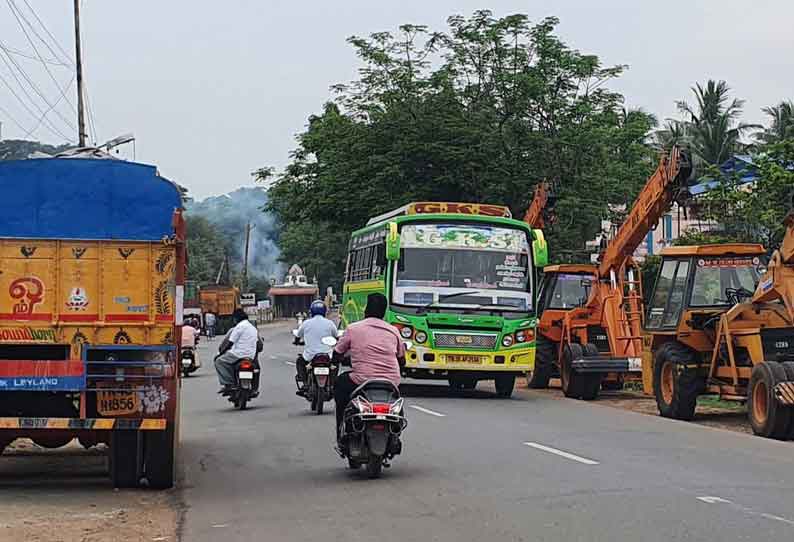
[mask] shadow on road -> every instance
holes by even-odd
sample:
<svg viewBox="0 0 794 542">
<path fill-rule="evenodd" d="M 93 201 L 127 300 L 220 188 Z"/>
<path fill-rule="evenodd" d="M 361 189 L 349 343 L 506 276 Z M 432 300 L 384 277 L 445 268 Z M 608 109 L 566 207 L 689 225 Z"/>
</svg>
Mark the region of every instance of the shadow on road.
<svg viewBox="0 0 794 542">
<path fill-rule="evenodd" d="M 482 390 L 451 390 L 448 386 L 427 384 L 402 383 L 400 386 L 401 395 L 405 397 L 414 398 L 448 398 L 483 399 L 499 399 L 495 393 Z"/>
</svg>

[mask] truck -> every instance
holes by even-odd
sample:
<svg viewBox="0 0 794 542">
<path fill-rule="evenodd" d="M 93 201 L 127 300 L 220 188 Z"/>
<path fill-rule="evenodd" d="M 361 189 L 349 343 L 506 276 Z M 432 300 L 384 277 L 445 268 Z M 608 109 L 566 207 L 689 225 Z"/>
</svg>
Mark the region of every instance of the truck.
<svg viewBox="0 0 794 542">
<path fill-rule="evenodd" d="M 18 438 L 27 438 L 45 448 L 58 448 L 77 439 L 86 449 L 104 442 L 108 447 L 111 480 L 116 488 L 137 487 L 144 479 L 151 488 L 170 488 L 174 483 L 179 432 L 180 379 L 178 366 L 185 267 L 185 230 L 180 189 L 172 182 L 160 176 L 154 166 L 97 156 L 90 157 L 50 158 L 0 162 L 0 188 L 6 195 L 0 202 L 0 358 L 0 452 Z"/>
<path fill-rule="evenodd" d="M 236 309 L 241 308 L 240 295 L 239 289 L 233 286 L 209 285 L 200 288 L 199 293 L 201 312 L 205 315 L 209 312 L 215 313 L 217 319 L 216 332 L 223 334 L 227 332 L 233 325 L 232 314 Z"/>
</svg>

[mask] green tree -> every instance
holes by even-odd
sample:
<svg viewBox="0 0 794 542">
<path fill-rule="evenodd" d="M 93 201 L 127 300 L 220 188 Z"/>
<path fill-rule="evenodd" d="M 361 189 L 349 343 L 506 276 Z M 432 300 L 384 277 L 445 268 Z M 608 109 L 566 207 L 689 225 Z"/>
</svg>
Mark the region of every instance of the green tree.
<svg viewBox="0 0 794 542">
<path fill-rule="evenodd" d="M 742 148 L 741 137 L 759 126 L 740 122 L 740 118 L 745 101 L 730 97 L 730 89 L 725 81 L 708 80 L 704 88 L 698 83 L 692 89 L 695 99 L 694 106 L 684 100 L 677 102 L 678 109 L 685 117 L 682 133 L 697 156 L 708 164 L 720 165 Z"/>
<path fill-rule="evenodd" d="M 761 109 L 771 120 L 771 124 L 756 134 L 756 139 L 759 144 L 766 145 L 780 143 L 787 139 L 794 139 L 794 103 L 790 100 L 785 100 L 774 106 Z"/>
<path fill-rule="evenodd" d="M 204 217 L 196 216 L 186 216 L 188 265 L 187 276 L 188 280 L 198 281 L 201 285 L 214 284 L 217 275 L 225 256 L 225 241 L 219 230 Z"/>
<path fill-rule="evenodd" d="M 623 96 L 608 89 L 608 83 L 622 74 L 623 66 L 603 67 L 598 58 L 569 48 L 553 33 L 558 20 L 550 18 L 532 26 L 523 14 L 495 19 L 489 11 L 477 11 L 471 17 L 451 16 L 447 32 L 432 32 L 422 26 L 404 25 L 396 35 L 387 32 L 349 39 L 362 62 L 359 79 L 335 87 L 338 96 L 318 115 L 312 116 L 284 173 L 271 182 L 268 207 L 279 219 L 282 229 L 280 244 L 283 262 L 297 262 L 309 270 L 322 266 L 321 277 L 342 278 L 348 234 L 372 216 L 415 200 L 488 202 L 507 205 L 520 217 L 530 202 L 535 184 L 545 179 L 555 182 L 558 194 L 556 226 L 549 233 L 553 257 L 568 260 L 587 259 L 585 241 L 596 236 L 609 204 L 629 204 L 657 161 L 646 140 L 656 120 L 644 111 L 624 109 Z M 569 252 L 554 252 L 554 247 L 570 247 Z"/>
<path fill-rule="evenodd" d="M 0 141 L 0 161 L 5 160 L 16 160 L 27 159 L 29 155 L 35 152 L 41 152 L 47 154 L 55 154 L 69 149 L 70 145 L 64 145 L 56 146 L 28 140 L 12 140 L 6 139 Z"/>
</svg>

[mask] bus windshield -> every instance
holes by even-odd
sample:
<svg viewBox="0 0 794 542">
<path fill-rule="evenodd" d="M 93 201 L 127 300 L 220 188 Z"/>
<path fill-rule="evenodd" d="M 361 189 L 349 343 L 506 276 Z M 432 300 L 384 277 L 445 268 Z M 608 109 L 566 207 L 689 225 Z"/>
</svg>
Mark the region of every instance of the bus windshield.
<svg viewBox="0 0 794 542">
<path fill-rule="evenodd" d="M 422 307 L 428 306 L 469 310 L 478 309 L 527 312 L 532 308 L 529 247 L 526 233 L 520 229 L 483 224 L 453 224 L 423 223 L 404 225 L 401 232 L 401 253 L 395 276 L 392 300 L 395 304 Z"/>
</svg>

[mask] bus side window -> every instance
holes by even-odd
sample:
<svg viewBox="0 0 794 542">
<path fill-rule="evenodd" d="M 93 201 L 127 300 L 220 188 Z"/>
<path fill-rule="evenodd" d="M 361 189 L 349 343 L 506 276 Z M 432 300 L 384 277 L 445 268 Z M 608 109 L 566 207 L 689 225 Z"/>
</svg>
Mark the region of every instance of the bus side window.
<svg viewBox="0 0 794 542">
<path fill-rule="evenodd" d="M 373 265 L 370 278 L 377 279 L 381 277 L 385 268 L 386 260 L 386 244 L 378 244 L 373 251 Z"/>
<path fill-rule="evenodd" d="M 400 251 L 398 263 L 398 272 L 400 272 L 401 273 L 405 271 L 405 249 L 401 248 Z"/>
</svg>

